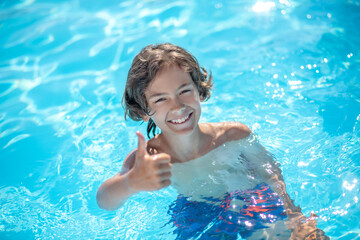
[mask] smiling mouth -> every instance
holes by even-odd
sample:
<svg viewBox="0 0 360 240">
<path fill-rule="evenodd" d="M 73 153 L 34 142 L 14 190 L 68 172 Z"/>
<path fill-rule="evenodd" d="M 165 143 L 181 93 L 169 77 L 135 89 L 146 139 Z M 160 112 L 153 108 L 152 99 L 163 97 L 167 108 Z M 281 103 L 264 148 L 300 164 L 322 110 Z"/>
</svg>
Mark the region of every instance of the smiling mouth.
<svg viewBox="0 0 360 240">
<path fill-rule="evenodd" d="M 188 121 L 193 113 L 191 112 L 188 116 L 178 119 L 174 120 L 170 120 L 168 121 L 174 124 L 181 124 Z"/>
</svg>

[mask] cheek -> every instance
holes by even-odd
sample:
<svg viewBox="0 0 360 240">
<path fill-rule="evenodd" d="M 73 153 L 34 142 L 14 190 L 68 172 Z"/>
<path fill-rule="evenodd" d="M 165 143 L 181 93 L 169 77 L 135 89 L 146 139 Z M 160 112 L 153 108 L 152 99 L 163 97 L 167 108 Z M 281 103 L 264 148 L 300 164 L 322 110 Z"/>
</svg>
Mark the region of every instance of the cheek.
<svg viewBox="0 0 360 240">
<path fill-rule="evenodd" d="M 188 100 L 192 102 L 200 102 L 200 98 L 198 93 L 199 92 L 195 91 L 188 97 L 189 99 Z"/>
<path fill-rule="evenodd" d="M 158 104 L 160 105 L 152 106 L 151 107 L 151 112 L 152 114 L 151 118 L 160 118 L 165 115 L 166 111 L 166 104 Z"/>
</svg>

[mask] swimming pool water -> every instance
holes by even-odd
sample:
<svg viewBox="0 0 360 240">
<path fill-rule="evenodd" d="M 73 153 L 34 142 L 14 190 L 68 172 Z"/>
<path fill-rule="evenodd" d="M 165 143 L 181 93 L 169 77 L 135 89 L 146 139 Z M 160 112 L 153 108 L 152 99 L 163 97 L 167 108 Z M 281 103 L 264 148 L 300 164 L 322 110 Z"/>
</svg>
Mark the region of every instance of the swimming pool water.
<svg viewBox="0 0 360 240">
<path fill-rule="evenodd" d="M 352 0 L 344 1 L 201 1 L 49 1 L 26 0 L 22 1 L 1 1 L 0 9 L 0 239 L 175 239 L 173 227 L 169 223 L 168 207 L 178 196 L 172 187 L 155 192 L 139 194 L 133 197 L 119 210 L 112 212 L 101 211 L 96 204 L 96 192 L 101 183 L 119 171 L 125 156 L 137 143 L 135 131 L 139 129 L 145 134 L 146 125 L 124 120 L 121 99 L 127 73 L 133 57 L 149 43 L 168 42 L 180 45 L 194 54 L 204 67 L 212 71 L 215 86 L 209 101 L 203 104 L 201 121 L 240 121 L 250 126 L 262 143 L 277 159 L 281 164 L 289 194 L 308 216 L 312 210 L 319 216 L 318 225 L 333 239 L 360 239 L 359 221 L 360 131 L 360 73 L 360 1 Z"/>
</svg>

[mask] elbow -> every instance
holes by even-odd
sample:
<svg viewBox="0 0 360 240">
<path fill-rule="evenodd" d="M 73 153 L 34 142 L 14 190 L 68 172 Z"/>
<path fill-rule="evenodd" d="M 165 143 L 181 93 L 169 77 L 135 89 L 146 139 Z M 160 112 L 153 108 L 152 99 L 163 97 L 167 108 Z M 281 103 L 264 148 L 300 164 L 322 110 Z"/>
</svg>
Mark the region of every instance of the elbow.
<svg viewBox="0 0 360 240">
<path fill-rule="evenodd" d="M 102 190 L 101 187 L 100 187 L 97 192 L 96 198 L 98 206 L 99 206 L 99 208 L 106 210 L 110 209 L 108 208 L 103 195 L 104 195 Z"/>
<path fill-rule="evenodd" d="M 101 187 L 100 187 L 97 192 L 96 198 L 97 202 L 97 203 L 99 207 L 100 208 L 104 210 L 111 211 L 117 210 L 120 206 L 113 203 L 113 201 L 111 201 L 111 197 L 107 195 Z"/>
</svg>

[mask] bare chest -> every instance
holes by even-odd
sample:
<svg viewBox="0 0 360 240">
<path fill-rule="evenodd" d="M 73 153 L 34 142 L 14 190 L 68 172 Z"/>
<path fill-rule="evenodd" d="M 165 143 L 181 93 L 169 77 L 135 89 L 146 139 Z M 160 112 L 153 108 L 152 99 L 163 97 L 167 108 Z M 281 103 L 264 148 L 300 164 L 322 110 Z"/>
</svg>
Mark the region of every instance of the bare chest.
<svg viewBox="0 0 360 240">
<path fill-rule="evenodd" d="M 229 142 L 213 150 L 197 159 L 192 160 L 184 163 L 177 163 L 173 164 L 172 177 L 172 186 L 181 194 L 194 198 L 198 200 L 205 197 L 220 197 L 227 192 L 249 189 L 255 187 L 257 183 L 259 183 L 257 176 L 250 166 L 247 159 L 243 157 L 241 146 L 236 142 Z"/>
</svg>

